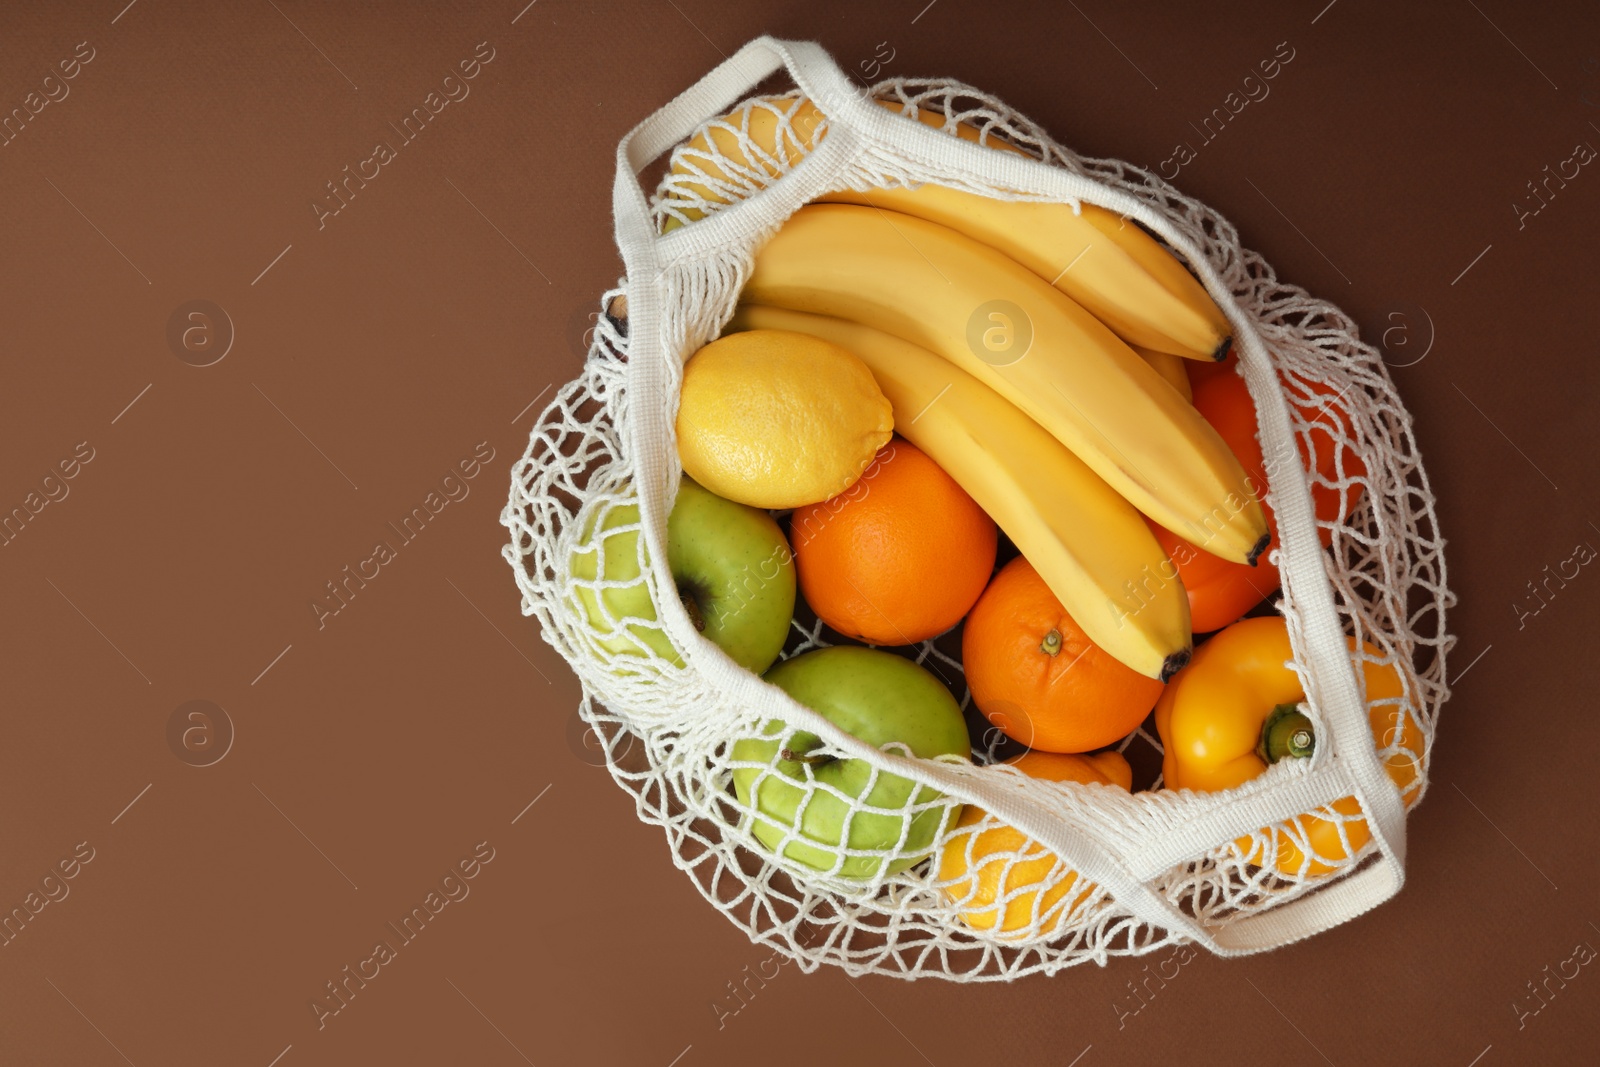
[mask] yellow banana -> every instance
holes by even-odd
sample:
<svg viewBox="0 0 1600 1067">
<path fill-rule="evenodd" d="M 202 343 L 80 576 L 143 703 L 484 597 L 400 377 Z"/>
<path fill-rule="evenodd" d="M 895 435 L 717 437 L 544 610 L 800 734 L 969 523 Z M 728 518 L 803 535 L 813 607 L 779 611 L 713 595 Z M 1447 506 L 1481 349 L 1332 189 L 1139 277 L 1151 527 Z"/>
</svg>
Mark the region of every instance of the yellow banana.
<svg viewBox="0 0 1600 1067">
<path fill-rule="evenodd" d="M 814 148 L 825 131 L 821 113 L 805 98 L 773 98 L 755 100 L 696 135 L 674 154 L 668 184 L 663 190 L 664 199 L 671 201 L 696 197 L 709 203 L 728 204 L 731 192 L 750 184 L 763 187 Z M 685 204 L 674 209 L 690 221 L 701 219 L 705 212 Z M 740 136 L 733 130 L 742 130 L 757 150 L 753 155 L 743 149 Z M 669 216 L 664 231 L 676 228 L 680 220 Z M 790 119 L 788 125 L 781 122 L 784 115 Z"/>
<path fill-rule="evenodd" d="M 815 335 L 845 347 L 865 362 L 893 406 L 896 429 L 949 473 L 1004 530 L 1091 639 L 1111 655 L 1141 673 L 1166 680 L 1189 660 L 1191 641 L 1187 595 L 1159 544 L 1134 508 L 1093 471 L 1021 411 L 971 375 L 925 349 L 878 330 L 844 320 L 766 306 L 744 305 L 737 311 L 727 330 L 774 329 Z"/>
<path fill-rule="evenodd" d="M 1187 400 L 1192 402 L 1193 397 L 1192 388 L 1182 358 L 1165 352 L 1161 352 L 1135 345 L 1129 345 L 1135 352 Z"/>
<path fill-rule="evenodd" d="M 908 214 L 950 227 L 1003 252 L 1084 306 L 1128 343 L 1193 359 L 1211 360 L 1225 356 L 1229 342 L 1228 324 L 1202 288 L 1181 264 L 1135 224 L 1094 205 L 1083 204 L 1079 215 L 1063 204 L 1000 200 L 926 183 L 918 187 L 832 192 L 818 198 L 819 202 L 859 204 Z"/>
<path fill-rule="evenodd" d="M 835 316 L 881 329 L 932 351 L 972 374 L 1027 413 L 1148 517 L 1192 543 L 1228 560 L 1252 563 L 1269 542 L 1265 518 L 1239 462 L 1216 432 L 1180 395 L 1092 314 L 1002 253 L 943 226 L 914 217 L 860 206 L 824 204 L 802 207 L 758 252 L 742 298 L 747 302 Z"/>
<path fill-rule="evenodd" d="M 1221 359 L 1228 347 L 1231 328 L 1218 308 L 1182 263 L 1134 223 L 1100 207 L 1083 203 L 1080 213 L 1063 204 L 1000 200 L 938 185 L 827 192 L 818 201 L 873 206 L 938 222 L 1002 251 L 1082 304 L 1129 344 L 1194 359 Z M 762 185 L 778 176 L 781 166 L 793 165 L 826 134 L 822 115 L 808 99 L 761 100 L 724 118 L 727 125 L 744 130 L 755 153 L 746 153 L 738 136 L 719 126 L 695 138 L 674 160 L 668 198 L 687 192 L 711 202 L 725 202 L 730 177 Z M 930 126 L 944 126 L 943 115 L 922 109 L 916 116 Z M 962 123 L 955 132 L 965 140 L 978 141 L 978 129 Z M 1020 153 L 1000 140 L 986 140 L 987 146 Z M 680 208 L 687 218 L 699 217 L 698 208 Z M 709 157 L 712 145 L 723 166 Z M 900 105 L 879 101 L 892 111 Z"/>
</svg>

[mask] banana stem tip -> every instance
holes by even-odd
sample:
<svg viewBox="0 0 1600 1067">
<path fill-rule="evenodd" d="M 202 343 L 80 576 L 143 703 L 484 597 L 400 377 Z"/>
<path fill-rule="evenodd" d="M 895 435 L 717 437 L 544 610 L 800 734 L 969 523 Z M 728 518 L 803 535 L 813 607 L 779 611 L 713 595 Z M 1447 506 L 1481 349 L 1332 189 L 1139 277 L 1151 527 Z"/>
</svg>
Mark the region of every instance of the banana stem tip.
<svg viewBox="0 0 1600 1067">
<path fill-rule="evenodd" d="M 1160 681 L 1164 683 L 1168 681 L 1186 666 L 1191 659 L 1192 649 L 1186 648 L 1171 654 L 1164 660 L 1159 677 Z"/>
<path fill-rule="evenodd" d="M 1271 541 L 1271 532 L 1264 533 L 1248 554 L 1247 559 L 1248 564 L 1253 567 L 1257 565 L 1259 559 L 1266 551 Z"/>
</svg>

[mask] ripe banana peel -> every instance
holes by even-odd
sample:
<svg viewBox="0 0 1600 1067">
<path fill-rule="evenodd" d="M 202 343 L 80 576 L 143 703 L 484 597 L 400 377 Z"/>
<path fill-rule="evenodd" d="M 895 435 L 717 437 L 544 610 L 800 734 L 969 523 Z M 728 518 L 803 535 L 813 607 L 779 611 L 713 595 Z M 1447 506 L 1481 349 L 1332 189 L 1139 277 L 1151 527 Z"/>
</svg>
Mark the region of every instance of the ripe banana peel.
<svg viewBox="0 0 1600 1067">
<path fill-rule="evenodd" d="M 1095 205 L 1082 204 L 1080 215 L 1064 204 L 1000 200 L 926 183 L 917 187 L 832 192 L 818 198 L 819 202 L 856 204 L 897 211 L 950 227 L 1001 251 L 1084 306 L 1128 343 L 1192 359 L 1209 361 L 1223 357 L 1231 340 L 1227 323 L 1200 285 L 1181 264 L 1134 223 Z"/>
<path fill-rule="evenodd" d="M 671 170 L 677 186 L 711 203 L 725 204 L 736 198 L 730 194 L 752 182 L 763 188 L 815 147 L 825 130 L 823 116 L 808 99 L 764 99 L 746 111 L 733 113 L 694 136 L 674 159 Z M 675 209 L 691 221 L 700 219 L 705 212 L 685 204 Z M 755 153 L 746 152 L 739 135 L 726 127 L 742 129 L 756 148 Z M 680 223 L 670 216 L 665 229 L 669 231 Z M 781 122 L 780 111 L 791 119 L 787 127 Z"/>
<path fill-rule="evenodd" d="M 945 225 L 1000 250 L 1076 300 L 1130 344 L 1193 359 L 1221 359 L 1230 341 L 1230 325 L 1201 285 L 1176 258 L 1138 226 L 1117 214 L 1087 203 L 1076 212 L 1066 204 L 1000 200 L 943 186 L 924 184 L 917 187 L 876 188 L 869 191 L 840 190 L 818 197 L 819 202 L 858 204 L 901 212 Z M 724 120 L 745 130 L 754 152 L 747 152 L 740 138 L 727 129 L 714 127 L 689 142 L 690 155 L 680 154 L 672 168 L 680 186 L 711 202 L 725 202 L 736 187 L 730 176 L 764 185 L 797 161 L 826 134 L 825 118 L 808 99 L 768 100 Z M 943 127 L 944 116 L 923 109 L 915 116 L 929 126 Z M 955 129 L 962 139 L 978 142 L 979 130 L 963 123 Z M 984 145 L 1025 155 L 1014 147 L 992 138 Z M 699 209 L 679 208 L 689 218 L 699 218 Z M 723 165 L 705 156 L 713 146 Z M 898 103 L 880 101 L 887 109 L 899 111 Z M 779 120 L 779 110 L 790 117 L 787 126 Z"/>
<path fill-rule="evenodd" d="M 1252 563 L 1269 541 L 1265 518 L 1239 462 L 1212 427 L 1161 376 L 1088 311 L 1001 252 L 936 223 L 898 213 L 846 204 L 813 204 L 799 210 L 759 251 L 742 296 L 746 302 L 834 316 L 880 329 L 933 352 L 966 371 L 1014 404 L 1073 452 L 1140 511 L 1202 549 L 1235 562 Z"/>
<path fill-rule="evenodd" d="M 1165 554 L 1135 509 L 1092 470 L 1011 403 L 969 374 L 927 350 L 876 329 L 845 320 L 766 306 L 741 305 L 726 330 L 773 329 L 814 335 L 843 346 L 865 362 L 894 408 L 895 428 L 955 479 L 1008 535 L 1091 639 L 1112 656 L 1143 674 L 1165 680 L 1188 662 L 1191 646 L 1188 599 Z"/>
<path fill-rule="evenodd" d="M 1135 345 L 1129 345 L 1133 350 L 1188 401 L 1193 402 L 1193 391 L 1183 359 L 1169 353 L 1161 352 Z"/>
</svg>

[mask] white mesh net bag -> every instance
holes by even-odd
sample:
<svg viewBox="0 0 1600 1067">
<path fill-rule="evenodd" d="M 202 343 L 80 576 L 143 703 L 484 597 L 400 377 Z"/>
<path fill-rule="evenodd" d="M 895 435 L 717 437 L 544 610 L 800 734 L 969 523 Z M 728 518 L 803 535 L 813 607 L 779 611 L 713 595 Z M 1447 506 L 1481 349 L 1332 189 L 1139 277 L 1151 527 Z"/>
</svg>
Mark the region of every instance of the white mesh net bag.
<svg viewBox="0 0 1600 1067">
<path fill-rule="evenodd" d="M 627 272 L 622 288 L 606 294 L 583 374 L 563 387 L 537 422 L 502 515 L 523 607 L 582 680 L 581 714 L 604 741 L 610 774 L 634 797 L 639 818 L 664 828 L 673 859 L 715 907 L 753 938 L 812 968 L 830 962 L 852 973 L 999 980 L 1193 941 L 1226 956 L 1281 946 L 1350 919 L 1391 897 L 1403 884 L 1406 808 L 1420 797 L 1445 682 L 1447 585 L 1433 502 L 1406 413 L 1380 359 L 1339 309 L 1279 280 L 1225 219 L 1136 166 L 1075 155 L 997 100 L 956 82 L 891 80 L 862 93 L 816 44 L 756 39 L 621 141 L 614 197 L 616 234 Z M 1231 321 L 1243 375 L 1255 402 L 1281 541 L 1282 605 L 1318 742 L 1312 758 L 1281 761 L 1244 785 L 1224 792 L 1139 791 L 1038 780 L 997 764 L 988 737 L 964 760 L 920 760 L 862 743 L 733 661 L 698 633 L 680 603 L 666 561 L 665 526 L 680 476 L 673 426 L 684 361 L 728 322 L 759 245 L 792 213 L 822 192 L 927 181 L 1003 198 L 1097 204 L 1139 222 L 1187 262 Z M 978 830 L 1006 823 L 1031 839 L 1002 862 L 1035 864 L 1034 888 L 1076 875 L 1076 888 L 1048 904 L 1036 893 L 1027 925 L 1003 933 L 971 927 L 930 859 L 900 870 L 882 861 L 895 849 L 812 848 L 810 865 L 780 856 L 754 838 L 758 817 L 734 795 L 734 772 L 776 773 L 732 758 L 735 740 L 760 736 L 871 766 L 868 785 L 846 793 L 805 771 L 811 803 L 832 803 L 845 819 L 899 826 L 900 846 L 965 803 L 988 812 Z M 719 126 L 760 169 L 722 161 L 724 204 L 695 199 L 680 186 L 647 200 L 637 175 L 775 72 L 786 69 L 797 92 L 754 99 Z M 1346 635 L 1377 648 L 1404 683 L 1400 702 L 1421 728 L 1377 750 Z M 1313 811 L 1346 830 L 1361 819 L 1371 837 L 1317 870 L 1279 871 L 1272 851 L 1296 839 L 1293 817 Z M 751 107 L 767 107 L 807 155 L 792 167 L 741 133 Z M 958 656 L 933 640 L 913 650 L 967 704 Z M 1337 464 L 1332 481 L 1302 469 L 1295 439 L 1312 455 L 1359 455 L 1363 471 Z M 1319 527 L 1310 490 L 1315 481 L 1343 496 L 1348 518 Z M 783 126 L 800 93 L 826 116 L 825 136 Z M 623 666 L 605 642 L 621 628 L 656 631 Z M 573 552 L 603 536 L 608 546 L 596 577 L 574 575 Z M 1034 159 L 953 137 L 958 121 L 1026 150 Z M 820 624 L 796 622 L 786 656 L 826 644 Z M 1383 764 L 1396 756 L 1416 763 L 1416 780 L 1403 798 Z M 944 130 L 887 110 L 871 96 L 947 117 Z M 1331 395 L 1345 412 L 1339 430 L 1306 416 Z M 660 616 L 626 617 L 629 589 L 647 591 Z M 706 217 L 662 235 L 664 219 L 688 205 Z M 795 841 L 792 828 L 768 825 L 768 840 L 783 849 Z M 610 617 L 596 621 L 577 597 L 586 588 Z M 876 790 L 892 772 L 917 788 Z M 1123 745 L 1158 745 L 1143 729 Z"/>
</svg>

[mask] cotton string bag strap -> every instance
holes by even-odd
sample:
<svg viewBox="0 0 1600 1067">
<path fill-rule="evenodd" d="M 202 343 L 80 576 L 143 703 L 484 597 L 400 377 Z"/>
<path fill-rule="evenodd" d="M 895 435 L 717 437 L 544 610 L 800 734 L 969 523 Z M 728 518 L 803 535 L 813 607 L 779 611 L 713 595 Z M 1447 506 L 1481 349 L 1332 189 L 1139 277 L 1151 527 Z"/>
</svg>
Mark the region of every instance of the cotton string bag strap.
<svg viewBox="0 0 1600 1067">
<path fill-rule="evenodd" d="M 1265 455 L 1297 457 L 1287 404 L 1257 328 L 1189 237 L 1143 200 L 1078 174 L 1012 153 L 999 153 L 894 115 L 864 97 L 818 44 L 756 38 L 629 133 L 619 144 L 613 199 L 617 242 L 627 270 L 629 345 L 626 442 L 640 500 L 641 523 L 656 588 L 672 588 L 665 549 L 665 520 L 676 483 L 671 468 L 674 353 L 666 350 L 667 281 L 672 270 L 734 248 L 749 248 L 809 199 L 836 186 L 838 176 L 867 146 L 878 145 L 955 176 L 1071 202 L 1090 202 L 1135 219 L 1162 237 L 1191 264 L 1232 325 L 1247 386 L 1256 403 Z M 1303 623 L 1302 653 L 1320 722 L 1318 752 L 1309 771 L 1252 795 L 1214 798 L 1200 817 L 1175 828 L 1127 836 L 1066 824 L 984 775 L 887 754 L 862 743 L 736 664 L 696 631 L 673 597 L 661 606 L 662 623 L 701 676 L 729 700 L 812 732 L 843 751 L 982 807 L 1053 850 L 1138 919 L 1196 940 L 1222 956 L 1244 955 L 1295 941 L 1346 921 L 1391 897 L 1402 885 L 1405 828 L 1402 798 L 1377 758 L 1357 678 L 1335 609 L 1306 478 L 1290 473 L 1272 479 L 1282 547 L 1281 572 Z M 657 236 L 637 173 L 781 67 L 829 119 L 829 136 L 795 169 L 756 195 L 663 237 Z M 1352 794 L 1359 801 L 1378 847 L 1378 861 L 1286 904 L 1214 927 L 1198 923 L 1153 888 L 1159 874 L 1228 841 Z"/>
</svg>

